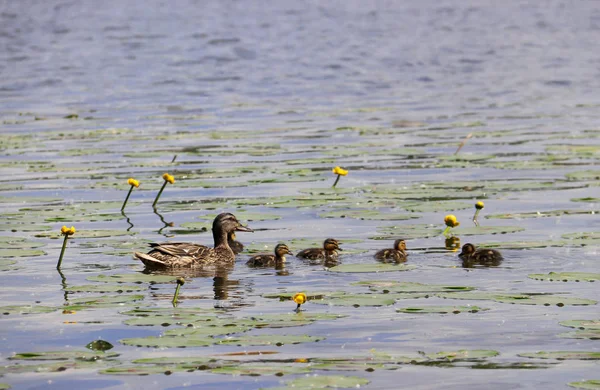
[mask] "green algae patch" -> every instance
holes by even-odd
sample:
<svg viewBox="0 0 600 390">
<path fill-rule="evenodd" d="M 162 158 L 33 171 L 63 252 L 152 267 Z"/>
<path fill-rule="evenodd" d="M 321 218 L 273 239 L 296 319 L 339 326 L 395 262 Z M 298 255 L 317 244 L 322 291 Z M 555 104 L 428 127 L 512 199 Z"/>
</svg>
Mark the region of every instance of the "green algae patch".
<svg viewBox="0 0 600 390">
<path fill-rule="evenodd" d="M 547 274 L 529 274 L 528 278 L 537 280 L 548 281 L 556 281 L 567 282 L 571 281 L 578 282 L 582 281 L 591 282 L 600 281 L 600 273 L 571 272 L 551 272 Z"/>
<path fill-rule="evenodd" d="M 576 351 L 551 351 L 553 352 L 539 351 L 541 352 L 529 353 L 521 353 L 516 356 L 531 358 L 549 359 L 564 360 L 600 360 L 600 352 Z"/>
<path fill-rule="evenodd" d="M 415 314 L 448 314 L 471 313 L 477 313 L 477 312 L 489 310 L 488 308 L 484 308 L 476 306 L 422 306 L 420 307 L 409 307 L 396 309 L 396 312 Z"/>
<path fill-rule="evenodd" d="M 413 265 L 399 264 L 389 264 L 376 263 L 372 264 L 345 264 L 337 265 L 327 269 L 331 272 L 354 273 L 370 273 L 387 272 L 408 271 L 417 268 L 417 267 Z"/>
</svg>

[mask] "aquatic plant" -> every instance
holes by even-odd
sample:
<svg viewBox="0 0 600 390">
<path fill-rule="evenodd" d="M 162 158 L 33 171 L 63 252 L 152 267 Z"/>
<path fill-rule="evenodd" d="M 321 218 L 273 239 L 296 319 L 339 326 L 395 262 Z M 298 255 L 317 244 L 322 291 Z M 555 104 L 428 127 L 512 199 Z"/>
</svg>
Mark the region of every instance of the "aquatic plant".
<svg viewBox="0 0 600 390">
<path fill-rule="evenodd" d="M 446 227 L 443 232 L 443 236 L 448 236 L 450 229 L 456 227 L 460 225 L 460 222 L 458 222 L 456 216 L 451 214 L 445 216 L 444 221 Z"/>
<path fill-rule="evenodd" d="M 336 179 L 333 185 L 332 184 L 332 188 L 335 188 L 341 176 L 345 176 L 348 174 L 348 170 L 345 170 L 338 166 L 336 166 L 332 171 L 333 173 L 337 175 Z"/>
<path fill-rule="evenodd" d="M 473 217 L 473 221 L 476 226 L 480 226 L 479 225 L 477 218 L 480 211 L 481 210 L 484 208 L 484 202 L 481 201 L 477 201 L 475 205 L 475 209 L 476 209 L 475 213 Z"/>
<path fill-rule="evenodd" d="M 164 173 L 162 177 L 164 180 L 164 182 L 155 199 L 152 205 L 154 209 L 161 195 L 167 184 L 167 183 L 174 184 L 175 180 L 173 176 L 168 173 Z"/>
<path fill-rule="evenodd" d="M 307 301 L 307 297 L 306 294 L 302 293 L 297 293 L 292 298 L 295 303 L 297 303 L 297 306 L 295 310 L 296 312 L 300 311 L 300 309 L 301 305 L 305 303 Z"/>
<path fill-rule="evenodd" d="M 56 268 L 60 270 L 64 254 L 66 247 L 67 241 L 69 236 L 75 234 L 76 230 L 74 226 L 70 227 L 72 228 L 67 228 L 66 226 L 62 226 L 61 230 L 61 234 L 64 235 L 64 239 L 61 251 Z"/>
<path fill-rule="evenodd" d="M 140 184 L 139 181 L 132 178 L 129 178 L 127 183 L 130 185 L 130 188 L 128 193 L 121 208 L 121 210 L 122 212 L 125 208 L 131 194 L 134 187 L 138 188 Z"/>
<path fill-rule="evenodd" d="M 182 277 L 178 277 L 176 281 L 177 283 L 177 285 L 172 302 L 173 306 L 173 307 L 177 307 L 178 299 L 180 288 L 182 286 L 185 284 L 185 279 Z"/>
</svg>

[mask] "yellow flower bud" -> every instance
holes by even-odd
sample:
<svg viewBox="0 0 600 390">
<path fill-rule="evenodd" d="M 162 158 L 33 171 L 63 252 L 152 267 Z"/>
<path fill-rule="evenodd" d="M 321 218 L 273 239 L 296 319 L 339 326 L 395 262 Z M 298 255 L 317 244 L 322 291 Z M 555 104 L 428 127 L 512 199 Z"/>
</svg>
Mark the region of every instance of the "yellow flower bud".
<svg viewBox="0 0 600 390">
<path fill-rule="evenodd" d="M 345 176 L 348 174 L 348 170 L 345 170 L 338 166 L 336 166 L 332 171 L 333 173 L 338 175 Z"/>
<path fill-rule="evenodd" d="M 475 208 L 478 210 L 480 210 L 484 208 L 484 202 L 480 201 L 479 201 L 475 204 Z"/>
<path fill-rule="evenodd" d="M 446 217 L 444 219 L 446 226 L 451 227 L 456 227 L 460 225 L 460 224 L 457 220 L 456 216 L 452 215 L 446 215 Z"/>
<path fill-rule="evenodd" d="M 307 298 L 306 294 L 302 293 L 298 293 L 294 295 L 293 300 L 293 301 L 299 305 L 300 305 L 304 304 L 307 300 Z"/>
<path fill-rule="evenodd" d="M 174 184 L 175 182 L 175 180 L 173 176 L 167 173 L 164 173 L 162 177 L 163 179 L 171 184 Z"/>
<path fill-rule="evenodd" d="M 128 184 L 137 188 L 140 184 L 139 181 L 132 178 L 129 178 L 128 180 Z"/>
</svg>

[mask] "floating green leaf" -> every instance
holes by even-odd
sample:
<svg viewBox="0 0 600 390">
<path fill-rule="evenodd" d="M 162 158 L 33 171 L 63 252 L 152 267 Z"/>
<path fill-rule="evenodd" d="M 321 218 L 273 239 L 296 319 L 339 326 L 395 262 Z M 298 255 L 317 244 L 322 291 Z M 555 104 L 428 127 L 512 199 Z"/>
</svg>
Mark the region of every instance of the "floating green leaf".
<svg viewBox="0 0 600 390">
<path fill-rule="evenodd" d="M 562 333 L 558 335 L 559 337 L 564 338 L 581 339 L 600 340 L 600 330 L 598 329 L 591 329 L 589 330 L 584 330 L 572 332 Z"/>
<path fill-rule="evenodd" d="M 584 281 L 591 282 L 600 281 L 600 273 L 571 272 L 551 272 L 547 274 L 529 274 L 528 277 L 532 279 L 538 280 L 551 281 L 563 281 L 561 282 L 573 281 L 577 282 Z"/>
<path fill-rule="evenodd" d="M 599 330 L 600 332 L 600 319 L 598 320 L 571 320 L 561 321 L 559 324 L 563 326 L 581 329 L 594 330 Z"/>
<path fill-rule="evenodd" d="M 100 282 L 132 283 L 151 283 L 158 284 L 171 283 L 175 283 L 176 279 L 176 276 L 163 275 L 159 274 L 153 274 L 133 273 L 131 274 L 127 274 L 97 275 L 88 277 L 87 280 L 91 281 Z"/>
<path fill-rule="evenodd" d="M 325 337 L 302 335 L 297 336 L 295 335 L 245 335 L 240 337 L 232 336 L 222 339 L 216 339 L 216 344 L 234 345 L 241 346 L 262 346 L 269 345 L 280 346 L 286 344 L 296 344 L 308 342 L 317 342 L 325 339 Z"/>
<path fill-rule="evenodd" d="M 147 287 L 136 285 L 126 285 L 120 284 L 116 285 L 104 284 L 99 285 L 97 284 L 95 285 L 90 285 L 72 286 L 64 288 L 64 291 L 71 292 L 84 292 L 107 293 L 114 292 L 118 293 L 142 291 L 147 289 Z"/>
<path fill-rule="evenodd" d="M 89 351 L 60 351 L 38 352 L 18 353 L 8 358 L 11 360 L 44 361 L 49 361 L 56 360 L 60 361 L 65 360 L 73 360 L 71 359 L 86 361 L 95 361 L 97 360 L 114 358 L 120 355 L 116 353 L 109 353 L 87 350 Z"/>
<path fill-rule="evenodd" d="M 427 358 L 436 360 L 459 361 L 479 361 L 491 357 L 499 356 L 499 352 L 492 350 L 459 350 L 457 351 L 443 351 L 435 353 L 425 355 Z"/>
<path fill-rule="evenodd" d="M 489 309 L 476 306 L 422 306 L 420 307 L 409 307 L 396 309 L 397 312 L 407 313 L 428 314 L 434 313 L 439 314 L 449 314 L 470 313 L 476 313 L 480 311 L 490 310 Z"/>
<path fill-rule="evenodd" d="M 393 264 L 373 263 L 371 264 L 343 264 L 332 267 L 327 270 L 333 272 L 356 273 L 382 272 L 405 271 L 411 270 L 417 267 L 413 265 L 399 264 Z"/>
<path fill-rule="evenodd" d="M 530 358 L 553 359 L 562 360 L 600 360 L 600 352 L 576 351 L 551 351 L 553 352 L 539 351 L 541 352 L 529 353 L 519 353 L 518 356 Z"/>
<path fill-rule="evenodd" d="M 47 313 L 55 311 L 59 309 L 58 307 L 53 307 L 38 305 L 15 305 L 13 306 L 8 306 L 0 307 L 0 314 L 6 315 L 17 314 L 34 314 Z"/>
<path fill-rule="evenodd" d="M 240 375 L 258 376 L 263 375 L 275 375 L 279 376 L 295 374 L 301 374 L 310 372 L 312 370 L 304 363 L 246 363 L 234 366 L 228 366 L 211 369 L 210 371 L 217 374 Z"/>
<path fill-rule="evenodd" d="M 353 376 L 336 376 L 316 375 L 312 375 L 299 378 L 286 383 L 287 388 L 310 389 L 342 388 L 357 388 L 364 385 L 366 385 L 371 382 L 364 378 Z"/>
<path fill-rule="evenodd" d="M 575 388 L 581 389 L 592 390 L 596 390 L 600 389 L 600 379 L 598 380 L 588 380 L 576 382 L 572 382 L 568 383 L 568 386 Z"/>
<path fill-rule="evenodd" d="M 366 280 L 368 281 L 363 281 L 352 283 L 354 285 L 364 285 L 370 287 L 371 290 L 376 291 L 380 291 L 400 293 L 421 292 L 442 292 L 465 291 L 470 291 L 475 289 L 474 287 L 462 286 L 431 285 L 430 285 L 413 282 L 403 282 L 379 280 Z"/>
</svg>

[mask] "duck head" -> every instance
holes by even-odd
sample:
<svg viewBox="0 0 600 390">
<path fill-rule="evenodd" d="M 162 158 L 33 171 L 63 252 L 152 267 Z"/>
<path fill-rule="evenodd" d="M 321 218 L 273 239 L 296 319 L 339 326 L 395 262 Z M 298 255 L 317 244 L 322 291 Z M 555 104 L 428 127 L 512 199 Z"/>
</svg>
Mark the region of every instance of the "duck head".
<svg viewBox="0 0 600 390">
<path fill-rule="evenodd" d="M 330 238 L 329 238 L 324 241 L 324 249 L 327 251 L 331 251 L 338 250 L 342 251 L 343 250 L 339 247 L 339 243 L 336 239 Z"/>
<path fill-rule="evenodd" d="M 401 239 L 397 239 L 394 243 L 394 249 L 399 250 L 397 251 L 405 252 L 406 250 L 406 245 L 405 240 Z"/>
<path fill-rule="evenodd" d="M 476 250 L 475 246 L 473 244 L 469 243 L 463 245 L 461 253 L 460 252 L 459 257 L 468 257 L 472 255 Z"/>
<path fill-rule="evenodd" d="M 286 254 L 293 256 L 293 254 L 289 249 L 286 244 L 279 244 L 275 247 L 274 251 L 277 257 L 283 258 Z"/>
</svg>

